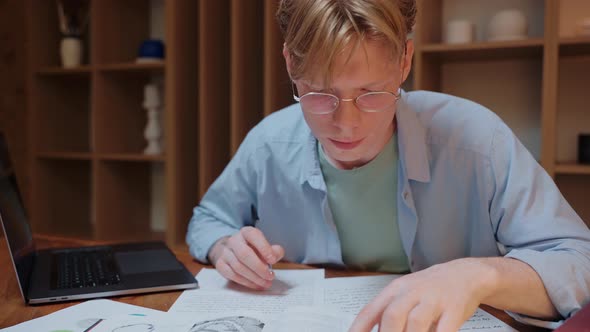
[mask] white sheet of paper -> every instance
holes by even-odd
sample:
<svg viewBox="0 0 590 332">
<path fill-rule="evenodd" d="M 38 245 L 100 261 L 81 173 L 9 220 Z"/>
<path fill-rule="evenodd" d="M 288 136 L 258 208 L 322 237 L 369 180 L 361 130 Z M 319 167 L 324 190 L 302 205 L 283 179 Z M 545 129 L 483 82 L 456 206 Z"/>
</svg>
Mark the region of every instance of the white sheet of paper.
<svg viewBox="0 0 590 332">
<path fill-rule="evenodd" d="M 315 307 L 311 306 L 309 307 L 293 307 L 289 308 L 284 312 L 278 315 L 265 326 L 264 332 L 324 332 L 328 331 L 333 332 L 347 332 L 349 329 L 355 317 L 355 316 L 349 313 L 344 313 L 335 307 L 323 306 Z"/>
<path fill-rule="evenodd" d="M 132 317 L 136 317 L 146 315 L 164 315 L 165 312 L 104 299 L 90 300 L 77 305 L 72 306 L 42 317 L 28 321 L 22 323 L 2 330 L 2 332 L 50 332 L 55 331 L 66 332 L 82 332 L 101 319 L 107 319 L 113 316 L 118 316 L 122 314 Z"/>
<path fill-rule="evenodd" d="M 318 287 L 318 283 L 324 279 L 324 269 L 298 270 L 275 270 L 275 279 L 271 288 L 266 291 L 257 291 L 248 289 L 232 282 L 228 281 L 214 269 L 203 269 L 196 277 L 199 282 L 199 289 L 184 291 L 168 312 L 181 313 L 206 313 L 210 314 L 239 312 L 245 310 L 249 310 L 265 314 L 271 314 L 283 312 L 287 307 L 300 305 L 305 306 L 324 304 L 323 293 Z"/>
<path fill-rule="evenodd" d="M 268 317 L 256 313 L 244 311 L 240 315 L 218 314 L 193 314 L 167 313 L 163 316 L 148 316 L 142 317 L 120 316 L 113 317 L 103 321 L 90 331 L 92 332 L 180 332 L 223 331 L 262 332 L 266 332 L 265 326 L 269 320 Z"/>
<path fill-rule="evenodd" d="M 348 277 L 340 278 L 332 278 L 326 279 L 321 282 L 325 295 L 325 304 L 337 307 L 340 311 L 354 314 L 355 315 L 389 283 L 401 275 L 385 275 L 381 276 Z M 463 325 L 459 331 L 504 332 L 514 332 L 516 330 L 497 318 L 483 310 L 478 308 L 472 317 Z"/>
<path fill-rule="evenodd" d="M 357 315 L 367 303 L 368 303 L 388 285 L 392 281 L 401 275 L 380 275 L 378 276 L 346 277 L 340 278 L 329 278 L 322 281 L 321 286 L 324 290 L 325 304 L 338 307 L 340 311 Z"/>
</svg>

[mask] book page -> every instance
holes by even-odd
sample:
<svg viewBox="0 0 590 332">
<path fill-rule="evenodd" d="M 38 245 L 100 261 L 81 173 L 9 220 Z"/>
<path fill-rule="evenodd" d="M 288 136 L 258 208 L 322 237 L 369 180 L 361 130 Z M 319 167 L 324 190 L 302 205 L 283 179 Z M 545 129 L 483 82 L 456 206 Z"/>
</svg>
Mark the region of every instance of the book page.
<svg viewBox="0 0 590 332">
<path fill-rule="evenodd" d="M 227 280 L 214 269 L 203 269 L 196 277 L 199 283 L 199 289 L 184 291 L 168 312 L 181 313 L 206 313 L 210 314 L 236 312 L 247 310 L 258 312 L 262 314 L 270 314 L 283 312 L 287 307 L 300 305 L 307 306 L 324 304 L 323 293 L 319 287 L 318 282 L 324 279 L 324 269 L 298 270 L 274 270 L 276 277 L 271 288 L 265 291 L 252 290 Z"/>
<path fill-rule="evenodd" d="M 225 332 L 266 332 L 266 323 L 270 319 L 258 313 L 244 311 L 239 314 L 188 314 L 168 313 L 163 316 L 150 316 L 136 317 L 124 316 L 112 317 L 101 322 L 90 331 L 93 332 L 210 332 L 214 331 Z"/>
<path fill-rule="evenodd" d="M 321 283 L 324 290 L 325 304 L 333 306 L 342 312 L 354 314 L 356 316 L 362 309 L 367 304 L 387 286 L 392 281 L 401 275 L 382 275 L 377 276 L 355 277 L 332 278 L 326 279 Z M 478 308 L 472 317 L 466 321 L 459 331 L 506 332 L 515 332 L 515 330 L 505 323 L 483 310 Z"/>
</svg>

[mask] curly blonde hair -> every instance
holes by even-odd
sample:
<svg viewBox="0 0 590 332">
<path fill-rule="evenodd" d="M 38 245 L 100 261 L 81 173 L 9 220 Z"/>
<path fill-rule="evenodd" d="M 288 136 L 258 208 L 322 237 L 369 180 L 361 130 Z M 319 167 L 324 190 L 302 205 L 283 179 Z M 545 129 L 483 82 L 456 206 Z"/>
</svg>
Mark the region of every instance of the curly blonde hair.
<svg viewBox="0 0 590 332">
<path fill-rule="evenodd" d="M 324 79 L 324 83 L 329 83 L 334 67 L 335 58 L 348 46 L 353 46 L 352 50 L 358 48 L 363 40 L 372 40 L 384 42 L 390 48 L 392 57 L 401 56 L 405 49 L 406 41 L 415 24 L 416 14 L 416 0 L 281 0 L 276 15 L 291 61 L 290 75 L 292 79 L 298 79 L 309 73 L 320 73 Z"/>
</svg>

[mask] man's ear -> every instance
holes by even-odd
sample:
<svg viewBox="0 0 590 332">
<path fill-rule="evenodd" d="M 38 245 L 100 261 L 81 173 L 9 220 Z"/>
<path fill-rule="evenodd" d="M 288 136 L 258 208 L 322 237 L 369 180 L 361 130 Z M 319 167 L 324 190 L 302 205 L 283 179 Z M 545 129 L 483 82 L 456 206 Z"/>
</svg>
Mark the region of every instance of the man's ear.
<svg viewBox="0 0 590 332">
<path fill-rule="evenodd" d="M 406 49 L 402 65 L 403 77 L 402 82 L 405 82 L 411 70 L 412 62 L 414 51 L 414 44 L 412 39 L 410 39 L 406 41 Z"/>
<path fill-rule="evenodd" d="M 291 58 L 290 53 L 286 45 L 286 43 L 284 43 L 283 46 L 283 55 L 285 59 L 286 67 L 286 68 L 290 78 L 291 76 Z"/>
</svg>

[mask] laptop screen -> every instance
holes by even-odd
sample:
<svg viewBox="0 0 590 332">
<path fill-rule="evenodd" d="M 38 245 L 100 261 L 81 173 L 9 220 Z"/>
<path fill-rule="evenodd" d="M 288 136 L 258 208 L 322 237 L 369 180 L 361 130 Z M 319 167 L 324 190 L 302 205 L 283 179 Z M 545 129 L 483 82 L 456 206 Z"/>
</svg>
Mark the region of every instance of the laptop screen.
<svg viewBox="0 0 590 332">
<path fill-rule="evenodd" d="M 22 294 L 26 302 L 29 282 L 35 251 L 30 226 L 27 219 L 16 181 L 16 177 L 10 160 L 6 141 L 4 136 L 0 131 L 0 219 L 18 277 L 18 281 Z"/>
</svg>

